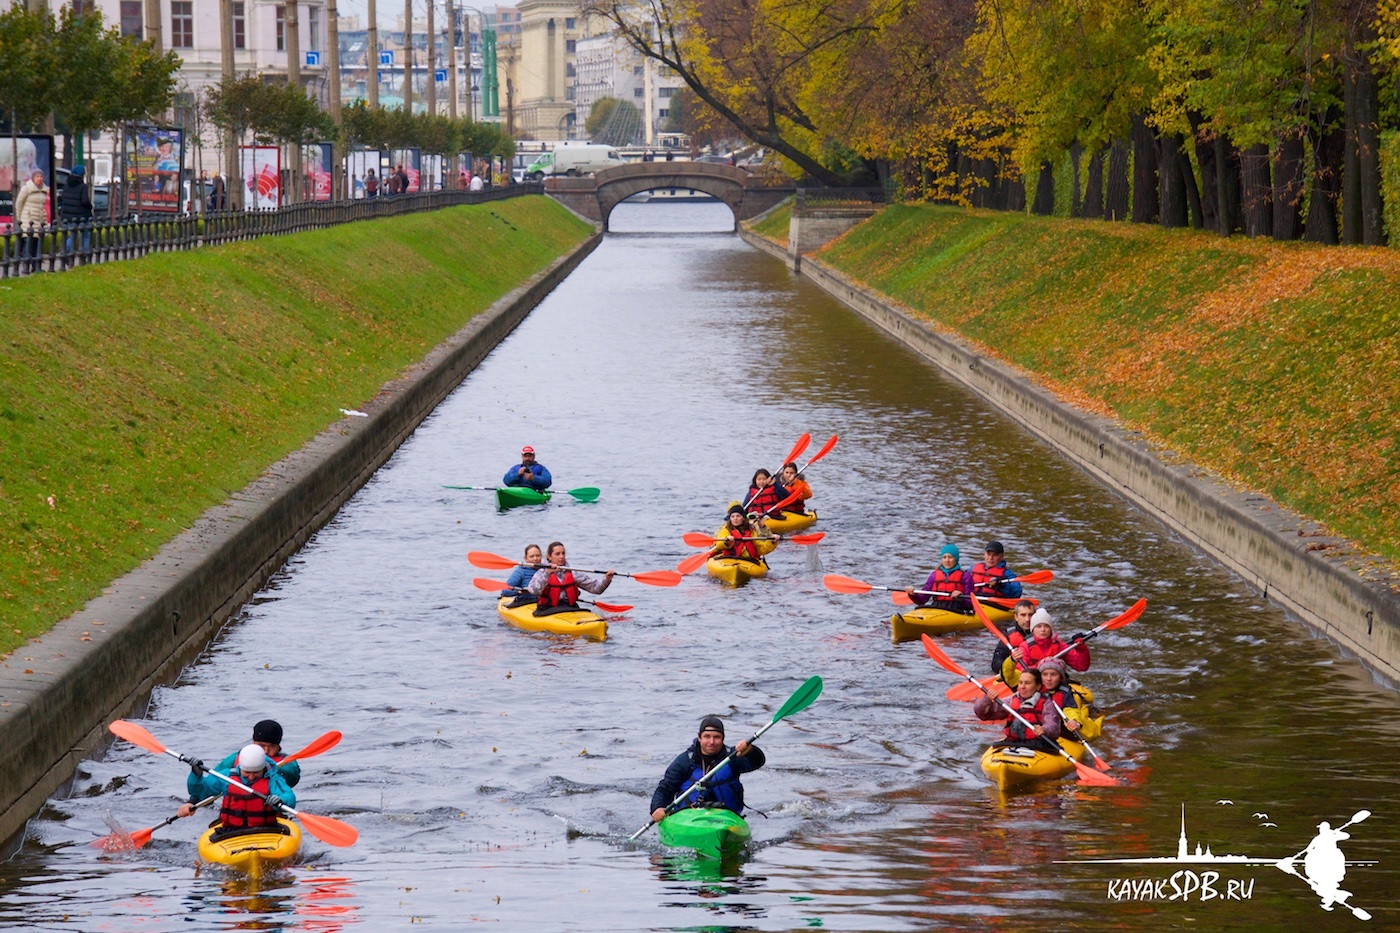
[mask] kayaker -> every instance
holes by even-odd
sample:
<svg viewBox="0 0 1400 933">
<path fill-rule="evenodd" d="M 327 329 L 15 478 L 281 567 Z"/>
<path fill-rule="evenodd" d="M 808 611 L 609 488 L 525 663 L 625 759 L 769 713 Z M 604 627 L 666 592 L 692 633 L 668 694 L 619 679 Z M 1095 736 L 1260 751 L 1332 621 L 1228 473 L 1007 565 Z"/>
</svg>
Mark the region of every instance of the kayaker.
<svg viewBox="0 0 1400 933">
<path fill-rule="evenodd" d="M 1031 636 L 1031 620 L 1036 608 L 1035 603 L 1028 599 L 1021 599 L 1013 606 L 1013 621 L 1006 631 L 1009 641 L 1012 635 L 1018 635 L 1021 641 L 1029 640 Z M 998 640 L 991 661 L 991 673 L 1001 674 L 1004 663 L 1013 650 Z"/>
<path fill-rule="evenodd" d="M 525 547 L 522 565 L 516 567 L 507 579 L 508 589 L 502 591 L 502 597 L 511 597 L 514 601 L 509 608 L 515 608 L 533 601 L 535 597 L 529 592 L 528 585 L 543 564 L 542 550 L 537 544 L 530 544 Z"/>
<path fill-rule="evenodd" d="M 608 570 L 601 579 L 586 573 L 567 569 L 566 547 L 558 541 L 549 543 L 546 551 L 548 566 L 537 571 L 529 582 L 528 591 L 537 598 L 536 615 L 545 615 L 553 613 L 577 610 L 581 590 L 597 595 L 601 594 L 608 588 L 617 571 Z"/>
<path fill-rule="evenodd" d="M 651 797 L 652 822 L 660 822 L 674 801 L 693 787 L 700 778 L 731 753 L 734 757 L 702 787 L 688 795 L 680 808 L 692 806 L 722 806 L 742 816 L 744 805 L 744 794 L 740 776 L 761 768 L 767 760 L 761 749 L 741 739 L 732 749 L 724 745 L 724 724 L 718 716 L 708 714 L 700 722 L 697 737 L 688 749 L 671 762 Z"/>
<path fill-rule="evenodd" d="M 760 468 L 754 473 L 747 496 L 744 501 L 747 511 L 762 517 L 775 506 L 789 496 L 789 490 L 777 482 L 773 476 L 765 469 Z"/>
<path fill-rule="evenodd" d="M 906 589 L 906 593 L 915 604 L 954 611 L 968 611 L 972 606 L 967 596 L 971 591 L 971 575 L 959 566 L 961 553 L 955 545 L 945 544 L 940 551 L 939 565 L 931 573 L 921 588 L 922 592 L 912 588 Z M 940 594 L 936 596 L 926 595 L 926 591 Z"/>
<path fill-rule="evenodd" d="M 731 505 L 727 514 L 725 524 L 716 532 L 714 553 L 716 557 L 741 559 L 757 563 L 763 562 L 763 555 L 771 552 L 776 546 L 776 542 L 763 526 L 751 523 L 743 507 L 737 502 Z"/>
<path fill-rule="evenodd" d="M 1041 693 L 1060 710 L 1065 738 L 1082 738 L 1092 740 L 1102 733 L 1096 725 L 1096 711 L 1083 702 L 1069 681 L 1067 667 L 1061 658 L 1049 658 L 1039 663 L 1038 669 L 1042 679 Z"/>
<path fill-rule="evenodd" d="M 785 464 L 780 472 L 780 485 L 787 490 L 789 495 L 797 494 L 796 500 L 783 507 L 783 511 L 798 514 L 806 514 L 805 501 L 813 496 L 812 489 L 805 479 L 798 471 L 796 463 L 790 462 Z"/>
<path fill-rule="evenodd" d="M 974 564 L 970 570 L 972 581 L 973 593 L 980 597 L 986 596 L 1019 599 L 1022 595 L 1022 585 L 1015 581 L 1015 573 L 1006 564 L 1004 558 L 1004 546 L 998 541 L 993 540 L 988 542 L 984 550 L 984 561 Z"/>
<path fill-rule="evenodd" d="M 1042 607 L 1036 609 L 1031 619 L 1031 640 L 1021 640 L 1017 632 L 1008 637 L 1014 647 L 1002 667 L 1003 680 L 1010 683 L 1017 665 L 1034 669 L 1042 661 L 1064 652 L 1063 657 L 1068 667 L 1077 671 L 1089 670 L 1090 662 L 1090 651 L 1081 634 L 1075 636 L 1068 645 L 1054 634 L 1053 621 L 1048 611 Z"/>
<path fill-rule="evenodd" d="M 1048 699 L 1041 694 L 1042 680 L 1039 670 L 1030 669 L 1021 672 L 1015 690 L 1010 697 L 1000 703 L 984 695 L 975 701 L 973 709 L 976 716 L 983 721 L 1006 721 L 1005 738 L 994 745 L 998 747 L 1015 746 L 1034 747 L 1045 747 L 1041 739 L 1054 743 L 1061 735 L 1061 717 L 1056 715 L 1042 716 Z M 1007 705 L 1032 725 L 1029 730 L 1007 710 Z"/>
<path fill-rule="evenodd" d="M 299 761 L 294 760 L 284 765 L 280 763 L 285 756 L 282 749 L 283 728 L 276 720 L 261 720 L 253 726 L 251 743 L 260 747 L 274 768 L 289 788 L 294 787 L 299 783 L 301 776 L 301 767 Z M 239 750 L 229 754 L 216 765 L 214 769 L 228 775 L 236 762 Z M 194 813 L 195 809 L 192 803 L 187 802 L 178 809 L 177 816 L 186 817 Z"/>
<path fill-rule="evenodd" d="M 222 833 L 274 826 L 283 806 L 295 807 L 296 796 L 275 766 L 269 767 L 270 763 L 262 746 L 251 743 L 239 751 L 236 757 L 236 767 L 214 769 L 220 773 L 232 777 L 256 792 L 251 794 L 230 785 L 209 774 L 202 761 L 191 762 L 191 771 L 187 779 L 189 806 L 210 796 L 223 795 L 219 817 Z"/>
<path fill-rule="evenodd" d="M 521 462 L 508 469 L 503 478 L 503 484 L 507 486 L 524 486 L 542 492 L 552 485 L 552 477 L 548 469 L 536 461 L 534 447 L 527 445 L 521 449 Z"/>
</svg>

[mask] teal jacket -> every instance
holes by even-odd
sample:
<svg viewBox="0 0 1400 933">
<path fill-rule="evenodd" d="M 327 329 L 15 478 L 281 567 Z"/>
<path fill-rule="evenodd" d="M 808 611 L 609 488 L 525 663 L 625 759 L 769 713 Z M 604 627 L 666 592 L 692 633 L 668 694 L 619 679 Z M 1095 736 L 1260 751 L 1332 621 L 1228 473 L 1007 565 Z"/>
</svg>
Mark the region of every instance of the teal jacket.
<svg viewBox="0 0 1400 933">
<path fill-rule="evenodd" d="M 210 796 L 223 797 L 229 785 L 210 774 L 206 774 L 202 779 L 198 778 L 191 772 L 187 777 L 187 790 L 189 794 L 189 802 L 196 803 Z M 280 772 L 274 768 L 269 775 L 269 794 L 278 796 L 284 805 L 295 808 L 296 797 Z M 221 764 L 215 770 L 227 777 L 232 769 Z"/>
</svg>

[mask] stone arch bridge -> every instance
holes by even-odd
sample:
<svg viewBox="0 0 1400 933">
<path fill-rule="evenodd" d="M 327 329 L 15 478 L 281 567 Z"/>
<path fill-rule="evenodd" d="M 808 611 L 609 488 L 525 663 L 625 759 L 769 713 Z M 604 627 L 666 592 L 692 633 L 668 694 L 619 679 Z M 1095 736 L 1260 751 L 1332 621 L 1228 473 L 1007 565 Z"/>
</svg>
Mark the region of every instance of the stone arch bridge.
<svg viewBox="0 0 1400 933">
<path fill-rule="evenodd" d="M 546 180 L 546 193 L 577 213 L 601 223 L 606 232 L 612 209 L 626 198 L 642 192 L 660 189 L 683 188 L 706 193 L 727 204 L 734 213 L 736 231 L 740 221 L 756 217 L 794 193 L 793 185 L 772 186 L 764 184 L 744 170 L 727 164 L 688 161 L 634 163 L 607 169 L 590 177 L 552 177 Z"/>
</svg>

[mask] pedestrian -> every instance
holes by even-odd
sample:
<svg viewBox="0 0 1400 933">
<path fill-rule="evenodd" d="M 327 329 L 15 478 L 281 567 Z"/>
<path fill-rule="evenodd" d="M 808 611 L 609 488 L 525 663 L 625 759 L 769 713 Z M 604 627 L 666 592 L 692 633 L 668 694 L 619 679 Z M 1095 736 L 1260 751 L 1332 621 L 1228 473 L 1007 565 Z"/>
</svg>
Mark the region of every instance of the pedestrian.
<svg viewBox="0 0 1400 933">
<path fill-rule="evenodd" d="M 85 165 L 76 165 L 72 169 L 59 196 L 59 215 L 63 225 L 81 229 L 81 257 L 89 254 L 91 243 L 91 225 L 93 218 L 93 208 L 85 177 Z M 64 244 L 64 266 L 71 266 L 79 257 L 73 257 L 76 229 L 67 233 Z"/>
<path fill-rule="evenodd" d="M 374 169 L 368 169 L 365 174 L 364 181 L 365 199 L 372 199 L 378 197 L 379 191 L 379 180 Z"/>
<path fill-rule="evenodd" d="M 718 716 L 708 715 L 701 720 L 697 737 L 688 749 L 671 762 L 653 793 L 650 804 L 653 823 L 660 822 L 674 805 L 676 809 L 694 806 L 720 806 L 742 816 L 744 806 L 744 794 L 740 775 L 758 770 L 766 763 L 766 757 L 761 749 L 741 739 L 732 749 L 724 745 L 724 724 Z M 734 757 L 702 786 L 697 786 L 700 779 L 730 754 Z M 683 795 L 680 805 L 674 802 Z"/>
<path fill-rule="evenodd" d="M 208 211 L 213 212 L 219 212 L 227 210 L 227 191 L 225 179 L 220 173 L 216 172 L 213 177 L 208 202 Z"/>
<path fill-rule="evenodd" d="M 36 169 L 21 189 L 15 203 L 14 226 L 17 231 L 28 231 L 21 241 L 21 256 L 25 259 L 26 271 L 33 272 L 41 271 L 40 256 L 44 233 L 43 229 L 48 223 L 47 202 L 52 192 L 44 186 L 44 172 Z"/>
<path fill-rule="evenodd" d="M 482 176 L 479 173 L 472 176 L 469 185 L 469 190 L 472 192 L 481 192 L 484 188 L 484 184 Z"/>
<path fill-rule="evenodd" d="M 410 193 L 410 180 L 402 164 L 399 164 L 395 174 L 398 192 L 400 195 Z"/>
</svg>

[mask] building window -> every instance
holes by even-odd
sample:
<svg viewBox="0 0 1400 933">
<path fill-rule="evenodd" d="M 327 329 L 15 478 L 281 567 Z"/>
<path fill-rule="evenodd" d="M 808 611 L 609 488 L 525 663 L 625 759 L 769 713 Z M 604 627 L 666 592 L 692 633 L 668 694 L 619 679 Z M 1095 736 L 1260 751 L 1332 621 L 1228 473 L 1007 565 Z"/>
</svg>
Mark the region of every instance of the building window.
<svg viewBox="0 0 1400 933">
<path fill-rule="evenodd" d="M 172 48 L 193 48 L 193 0 L 172 0 L 171 7 L 171 44 Z"/>
<path fill-rule="evenodd" d="M 233 44 L 235 49 L 246 49 L 246 19 L 245 14 L 246 2 L 234 2 L 232 6 L 233 26 Z"/>
<path fill-rule="evenodd" d="M 576 19 L 572 17 L 565 18 L 565 30 L 576 30 Z"/>
<path fill-rule="evenodd" d="M 660 87 L 658 93 L 660 98 L 669 98 L 674 95 L 676 88 L 672 87 Z"/>
<path fill-rule="evenodd" d="M 276 42 L 275 46 L 277 51 L 286 51 L 285 32 L 285 7 L 280 4 L 275 7 L 275 32 Z"/>
<path fill-rule="evenodd" d="M 575 77 L 577 72 L 574 64 L 570 63 L 566 63 L 566 77 Z"/>
<path fill-rule="evenodd" d="M 573 39 L 566 39 L 565 46 L 565 51 L 569 54 L 575 54 L 577 42 Z"/>
<path fill-rule="evenodd" d="M 566 96 L 566 100 L 571 100 L 571 101 L 576 99 L 576 87 L 570 86 L 565 89 Z"/>
<path fill-rule="evenodd" d="M 143 5 L 142 0 L 123 0 L 120 4 L 120 33 L 122 37 L 141 39 L 143 35 Z"/>
<path fill-rule="evenodd" d="M 641 76 L 644 72 L 644 65 L 634 65 L 632 72 L 634 76 Z"/>
<path fill-rule="evenodd" d="M 633 89 L 634 98 L 644 98 L 644 88 L 640 87 L 637 87 Z"/>
<path fill-rule="evenodd" d="M 663 108 L 659 110 L 659 117 L 663 119 L 668 118 L 670 114 L 669 109 Z"/>
<path fill-rule="evenodd" d="M 312 6 L 308 8 L 309 26 L 309 48 L 313 51 L 320 51 L 322 48 L 321 37 L 321 8 Z"/>
</svg>

